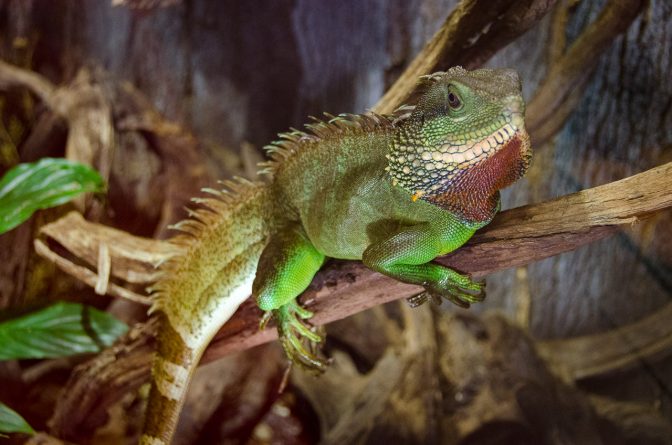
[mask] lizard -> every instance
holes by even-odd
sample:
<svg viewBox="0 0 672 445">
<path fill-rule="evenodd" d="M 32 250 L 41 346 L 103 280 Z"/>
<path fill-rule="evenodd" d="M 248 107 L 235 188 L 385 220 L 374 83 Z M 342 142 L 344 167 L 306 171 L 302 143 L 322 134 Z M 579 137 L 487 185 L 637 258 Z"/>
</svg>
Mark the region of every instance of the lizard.
<svg viewBox="0 0 672 445">
<path fill-rule="evenodd" d="M 312 314 L 296 301 L 328 258 L 362 261 L 368 268 L 398 280 L 425 288 L 409 301 L 414 305 L 445 299 L 465 308 L 485 297 L 484 283 L 432 261 L 460 247 L 478 230 L 490 222 L 501 206 L 499 191 L 522 177 L 530 165 L 532 150 L 524 122 L 524 104 L 519 76 L 512 69 L 482 69 L 471 71 L 456 67 L 422 78 L 419 101 L 388 116 L 373 114 L 341 115 L 307 125 L 307 131 L 292 130 L 266 148 L 270 157 L 261 170 L 271 178 L 266 182 L 253 182 L 240 179 L 225 182 L 222 190 L 204 189 L 213 196 L 196 200 L 202 206 L 174 228 L 184 232 L 170 240 L 181 252 L 161 265 L 162 275 L 152 290 L 156 299 L 150 312 L 157 312 L 159 325 L 145 425 L 139 442 L 144 445 L 167 444 L 171 441 L 190 379 L 209 341 L 250 294 L 264 312 L 260 325 L 273 318 L 276 323 L 281 344 L 290 360 L 310 369 L 324 370 L 327 362 L 314 351 L 322 338 L 308 323 Z"/>
</svg>

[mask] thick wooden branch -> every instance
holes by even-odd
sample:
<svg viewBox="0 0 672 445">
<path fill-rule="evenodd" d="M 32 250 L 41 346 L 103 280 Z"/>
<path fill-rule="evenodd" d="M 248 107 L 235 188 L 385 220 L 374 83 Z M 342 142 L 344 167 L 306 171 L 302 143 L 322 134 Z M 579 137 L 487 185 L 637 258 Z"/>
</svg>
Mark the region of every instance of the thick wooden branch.
<svg viewBox="0 0 672 445">
<path fill-rule="evenodd" d="M 483 276 L 498 270 L 519 266 L 577 248 L 615 233 L 620 225 L 633 224 L 650 213 L 672 206 L 672 163 L 668 163 L 643 173 L 612 183 L 539 204 L 531 205 L 503 212 L 488 226 L 476 234 L 468 244 L 452 254 L 440 259 L 441 263 L 476 276 Z M 110 250 L 112 277 L 117 280 L 147 287 L 155 275 L 150 271 L 163 255 L 174 253 L 164 241 L 146 240 L 146 245 L 130 234 L 86 221 L 77 214 L 73 213 L 43 228 L 42 233 L 65 249 L 78 260 L 71 265 L 88 270 L 82 263 L 92 268 L 96 265 L 101 242 L 116 248 Z M 311 287 L 303 296 L 304 303 L 316 313 L 314 323 L 321 324 L 343 318 L 376 305 L 413 295 L 419 291 L 418 287 L 404 284 L 372 272 L 357 262 L 334 262 L 317 275 Z M 274 329 L 258 330 L 257 325 L 261 314 L 252 301 L 247 301 L 220 332 L 207 352 L 206 361 L 275 339 L 276 334 Z M 53 260 L 56 251 L 46 249 L 47 244 L 37 239 L 38 253 Z M 68 273 L 72 273 L 64 256 L 56 264 Z M 144 245 L 151 251 L 134 254 L 131 246 Z M 90 283 L 95 285 L 96 273 L 90 270 Z M 87 282 L 86 276 L 79 273 L 72 274 Z M 577 364 L 576 368 L 592 367 Z"/>
<path fill-rule="evenodd" d="M 672 163 L 667 163 L 638 175 L 539 204 L 526 206 L 503 212 L 488 226 L 477 234 L 468 244 L 453 254 L 443 258 L 439 262 L 480 277 L 499 270 L 525 264 L 565 252 L 616 233 L 619 225 L 633 224 L 655 211 L 672 206 Z M 374 306 L 416 294 L 421 288 L 399 282 L 373 272 L 356 262 L 336 262 L 318 274 L 302 301 L 315 315 L 312 322 L 322 324 L 341 319 Z M 261 315 L 253 302 L 248 301 L 220 331 L 206 353 L 205 360 L 209 361 L 226 354 L 245 349 L 274 339 L 277 335 L 274 329 L 258 330 L 258 322 Z"/>
</svg>

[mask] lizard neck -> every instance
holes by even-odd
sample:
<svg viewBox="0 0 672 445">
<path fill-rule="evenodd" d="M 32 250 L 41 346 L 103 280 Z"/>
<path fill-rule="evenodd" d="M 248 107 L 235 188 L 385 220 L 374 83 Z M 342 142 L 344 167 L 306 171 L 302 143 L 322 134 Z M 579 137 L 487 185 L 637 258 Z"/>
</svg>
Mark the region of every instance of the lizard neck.
<svg viewBox="0 0 672 445">
<path fill-rule="evenodd" d="M 394 140 L 388 156 L 388 167 L 393 185 L 398 185 L 410 191 L 413 195 L 413 200 L 420 199 L 424 200 L 454 214 L 464 221 L 472 223 L 488 223 L 499 209 L 499 190 L 508 186 L 521 177 L 528 168 L 531 155 L 529 137 L 523 127 L 513 128 L 507 125 L 505 131 L 499 130 L 480 141 L 471 142 L 457 154 L 428 149 L 419 144 L 420 137 L 411 135 L 413 129 L 403 128 L 401 133 Z"/>
</svg>

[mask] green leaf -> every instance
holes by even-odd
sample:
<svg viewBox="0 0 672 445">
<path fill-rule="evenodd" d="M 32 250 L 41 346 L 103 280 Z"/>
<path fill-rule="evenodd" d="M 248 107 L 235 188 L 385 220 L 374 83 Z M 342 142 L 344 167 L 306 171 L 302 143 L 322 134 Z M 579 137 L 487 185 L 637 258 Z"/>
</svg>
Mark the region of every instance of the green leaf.
<svg viewBox="0 0 672 445">
<path fill-rule="evenodd" d="M 20 415 L 4 404 L 0 402 L 0 433 L 19 433 L 34 434 L 35 432 L 33 429 Z"/>
<path fill-rule="evenodd" d="M 97 172 L 88 166 L 60 158 L 45 158 L 35 163 L 26 163 L 20 164 L 9 170 L 0 180 L 0 234 L 10 230 L 29 218 L 35 210 L 53 207 L 67 202 L 83 192 L 102 192 L 104 188 L 103 180 Z"/>
<path fill-rule="evenodd" d="M 110 345 L 121 335 L 127 331 L 127 326 L 113 317 L 109 314 L 84 305 L 65 302 L 60 302 L 41 310 L 15 319 L 0 323 L 0 360 L 50 358 L 61 357 L 75 354 L 97 352 Z"/>
</svg>

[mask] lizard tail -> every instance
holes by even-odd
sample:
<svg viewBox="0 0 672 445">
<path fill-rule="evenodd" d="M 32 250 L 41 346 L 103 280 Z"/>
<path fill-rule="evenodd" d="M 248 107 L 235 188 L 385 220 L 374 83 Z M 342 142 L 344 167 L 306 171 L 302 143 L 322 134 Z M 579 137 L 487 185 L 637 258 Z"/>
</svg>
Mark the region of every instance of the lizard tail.
<svg viewBox="0 0 672 445">
<path fill-rule="evenodd" d="M 141 445 L 170 445 L 190 380 L 206 347 L 219 328 L 231 317 L 238 307 L 250 294 L 259 258 L 271 231 L 269 224 L 273 207 L 270 189 L 267 185 L 239 180 L 226 183 L 227 189 L 222 191 L 203 190 L 216 196 L 196 201 L 204 207 L 191 213 L 190 218 L 174 226 L 184 232 L 171 240 L 180 252 L 161 265 L 162 277 L 154 287 L 155 302 L 150 312 L 158 311 L 159 320 L 158 345 L 152 368 L 152 381 L 144 428 L 140 441 Z"/>
</svg>

